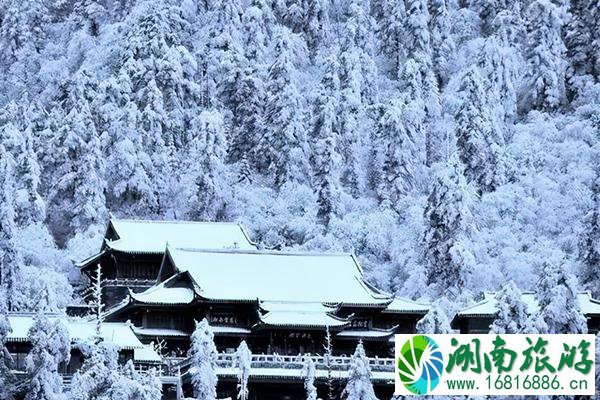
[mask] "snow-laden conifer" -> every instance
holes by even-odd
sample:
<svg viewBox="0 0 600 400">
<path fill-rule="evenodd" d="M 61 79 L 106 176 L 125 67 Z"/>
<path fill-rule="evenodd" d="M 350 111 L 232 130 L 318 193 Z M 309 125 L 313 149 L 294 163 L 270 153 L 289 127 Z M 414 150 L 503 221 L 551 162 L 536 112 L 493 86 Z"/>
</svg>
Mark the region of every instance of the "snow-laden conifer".
<svg viewBox="0 0 600 400">
<path fill-rule="evenodd" d="M 238 400 L 247 400 L 249 395 L 248 388 L 248 382 L 250 374 L 251 366 L 251 357 L 252 355 L 245 341 L 243 340 L 238 347 L 235 354 L 235 360 L 234 365 L 237 370 L 238 386 Z"/>
<path fill-rule="evenodd" d="M 217 351 L 214 342 L 214 335 L 208 322 L 205 317 L 201 322 L 196 323 L 196 327 L 191 337 L 191 346 L 189 353 L 191 364 L 189 372 L 191 377 L 191 381 L 195 397 L 200 400 L 216 400 L 216 394 L 217 378 L 216 371 Z"/>
<path fill-rule="evenodd" d="M 348 379 L 343 394 L 347 400 L 377 400 L 371 380 L 371 371 L 368 360 L 362 342 L 359 342 L 353 355 L 352 354 L 348 375 Z"/>
</svg>

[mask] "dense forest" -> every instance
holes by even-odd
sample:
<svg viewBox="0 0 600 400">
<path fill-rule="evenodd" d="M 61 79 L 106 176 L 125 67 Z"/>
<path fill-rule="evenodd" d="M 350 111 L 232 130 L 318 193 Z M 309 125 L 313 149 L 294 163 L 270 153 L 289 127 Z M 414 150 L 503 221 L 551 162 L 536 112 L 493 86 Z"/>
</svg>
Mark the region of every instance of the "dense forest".
<svg viewBox="0 0 600 400">
<path fill-rule="evenodd" d="M 570 290 L 589 289 L 600 295 L 600 9 L 593 0 L 0 0 L 0 249 L 3 284 L 9 307 L 17 310 L 60 309 L 77 296 L 79 275 L 71 265 L 96 251 L 110 214 L 124 218 L 241 221 L 261 248 L 318 251 L 353 251 L 359 256 L 369 280 L 379 288 L 401 296 L 440 302 L 447 313 L 512 280 L 520 291 L 543 287 L 550 291 L 566 282 Z"/>
</svg>

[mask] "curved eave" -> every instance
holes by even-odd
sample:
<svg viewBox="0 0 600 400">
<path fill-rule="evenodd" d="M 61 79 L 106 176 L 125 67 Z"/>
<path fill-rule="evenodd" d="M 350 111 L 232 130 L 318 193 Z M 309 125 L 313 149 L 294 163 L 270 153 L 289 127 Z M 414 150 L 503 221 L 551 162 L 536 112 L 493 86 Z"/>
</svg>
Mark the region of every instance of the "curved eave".
<svg viewBox="0 0 600 400">
<path fill-rule="evenodd" d="M 381 314 L 385 314 L 402 315 L 404 314 L 409 315 L 426 315 L 428 311 L 422 310 L 390 310 L 384 309 Z"/>
<path fill-rule="evenodd" d="M 89 266 L 90 264 L 99 259 L 105 254 L 105 250 L 103 250 L 98 253 L 89 257 L 86 259 L 77 263 L 74 263 L 75 266 L 80 269 L 83 269 Z"/>
<path fill-rule="evenodd" d="M 349 322 L 344 324 L 338 325 L 316 324 L 279 324 L 265 323 L 261 321 L 260 323 L 254 325 L 253 329 L 257 330 L 278 329 L 289 329 L 312 330 L 324 330 L 328 328 L 328 326 L 330 330 L 340 330 L 346 328 L 351 324 Z"/>
</svg>

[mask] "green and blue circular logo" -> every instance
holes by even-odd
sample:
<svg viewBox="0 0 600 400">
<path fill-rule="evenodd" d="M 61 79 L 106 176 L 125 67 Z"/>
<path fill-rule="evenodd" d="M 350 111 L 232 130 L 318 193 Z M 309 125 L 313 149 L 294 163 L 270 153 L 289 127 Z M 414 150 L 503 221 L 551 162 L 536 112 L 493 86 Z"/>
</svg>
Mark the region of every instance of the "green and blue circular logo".
<svg viewBox="0 0 600 400">
<path fill-rule="evenodd" d="M 405 342 L 400 351 L 397 361 L 400 380 L 411 393 L 421 395 L 429 393 L 439 384 L 443 370 L 443 355 L 436 342 L 427 336 L 423 335 L 416 335 Z"/>
</svg>

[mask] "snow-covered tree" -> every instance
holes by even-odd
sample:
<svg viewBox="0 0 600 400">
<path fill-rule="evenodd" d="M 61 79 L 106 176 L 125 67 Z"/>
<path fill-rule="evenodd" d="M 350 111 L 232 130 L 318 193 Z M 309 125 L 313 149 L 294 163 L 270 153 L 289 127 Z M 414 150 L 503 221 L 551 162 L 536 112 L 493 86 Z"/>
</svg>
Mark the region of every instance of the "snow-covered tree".
<svg viewBox="0 0 600 400">
<path fill-rule="evenodd" d="M 427 281 L 434 296 L 445 293 L 449 298 L 455 298 L 464 287 L 473 265 L 473 256 L 469 248 L 469 233 L 472 216 L 470 209 L 471 202 L 469 190 L 462 175 L 460 164 L 454 157 L 446 167 L 438 171 L 430 191 L 424 213 L 425 227 L 423 238 L 424 253 Z"/>
<path fill-rule="evenodd" d="M 423 148 L 424 141 L 422 125 L 423 115 L 419 114 L 419 110 L 411 109 L 403 98 L 392 100 L 381 108 L 376 128 L 375 159 L 373 163 L 377 174 L 376 187 L 380 201 L 388 206 L 394 206 L 401 197 L 416 189 L 422 181 L 425 162 Z"/>
<path fill-rule="evenodd" d="M 162 399 L 162 384 L 154 368 L 145 373 L 141 374 L 136 371 L 132 360 L 130 360 L 123 366 L 119 367 L 119 374 L 102 398 L 110 399 L 129 400 L 158 400 Z"/>
<path fill-rule="evenodd" d="M 598 14 L 597 7 L 589 0 L 571 0 L 569 11 L 570 17 L 565 28 L 565 43 L 570 67 L 569 75 L 574 76 L 578 76 L 597 73 L 597 68 L 599 57 L 597 51 L 599 45 L 597 41 L 599 35 L 597 31 L 599 27 L 597 18 Z"/>
<path fill-rule="evenodd" d="M 315 385 L 315 381 L 316 371 L 314 362 L 310 356 L 311 355 L 305 355 L 303 362 L 303 366 L 301 374 L 304 379 L 304 387 L 306 394 L 306 400 L 317 400 L 317 390 Z"/>
<path fill-rule="evenodd" d="M 106 174 L 107 188 L 107 202 L 112 208 L 117 209 L 125 215 L 143 215 L 158 208 L 158 200 L 150 178 L 153 168 L 152 161 L 148 153 L 144 137 L 144 132 L 138 129 L 139 110 L 132 98 L 130 77 L 126 74 L 121 74 L 117 77 L 108 79 L 100 85 L 98 98 L 101 129 L 103 135 L 108 136 L 109 148 L 106 165 L 120 167 L 110 169 L 110 174 Z"/>
<path fill-rule="evenodd" d="M 8 310 L 13 310 L 17 302 L 18 292 L 18 285 L 21 279 L 21 270 L 23 267 L 23 259 L 19 249 L 16 245 L 15 237 L 16 233 L 15 218 L 15 206 L 14 193 L 16 186 L 14 181 L 15 169 L 15 164 L 12 155 L 7 151 L 2 143 L 0 143 L 0 288 L 5 294 L 5 299 Z"/>
<path fill-rule="evenodd" d="M 60 120 L 56 122 L 59 126 L 52 144 L 55 155 L 54 163 L 58 166 L 53 172 L 54 184 L 50 197 L 51 201 L 50 206 L 54 221 L 57 225 L 68 221 L 72 229 L 76 232 L 82 231 L 93 225 L 103 224 L 107 214 L 105 198 L 104 161 L 101 151 L 101 144 L 88 98 L 95 87 L 95 82 L 85 70 L 70 81 L 66 83 L 64 105 L 57 106 Z"/>
<path fill-rule="evenodd" d="M 429 4 L 429 12 L 430 16 L 429 25 L 431 40 L 433 67 L 436 73 L 440 87 L 449 80 L 450 70 L 450 64 L 455 55 L 456 45 L 452 32 L 452 23 L 450 5 L 448 0 L 432 0 Z"/>
<path fill-rule="evenodd" d="M 25 400 L 52 400 L 59 399 L 63 396 L 62 378 L 58 371 L 59 364 L 68 361 L 70 357 L 71 343 L 68 332 L 59 319 L 52 321 L 40 311 L 36 316 L 28 334 L 32 347 L 26 359 L 26 369 L 31 378 L 28 383 L 25 392 Z"/>
<path fill-rule="evenodd" d="M 331 219 L 338 211 L 339 194 L 340 190 L 340 174 L 339 165 L 341 161 L 341 157 L 338 152 L 340 129 L 338 118 L 339 94 L 339 83 L 338 70 L 339 66 L 336 60 L 336 56 L 329 56 L 325 63 L 325 70 L 314 105 L 314 116 L 312 130 L 312 161 L 314 173 L 314 183 L 316 187 L 318 207 L 317 215 L 323 225 L 327 227 Z"/>
<path fill-rule="evenodd" d="M 592 207 L 587 214 L 584 221 L 585 222 L 584 229 L 580 243 L 580 259 L 582 266 L 581 282 L 585 288 L 591 291 L 593 297 L 598 298 L 600 295 L 600 271 L 598 267 L 600 264 L 600 172 L 599 170 L 592 186 Z"/>
<path fill-rule="evenodd" d="M 567 271 L 564 260 L 550 260 L 544 262 L 540 270 L 540 278 L 537 284 L 535 296 L 539 304 L 540 314 L 547 326 L 548 333 L 558 334 L 559 333 L 587 333 L 587 321 L 582 312 L 579 300 L 577 282 L 574 276 Z"/>
<path fill-rule="evenodd" d="M 281 187 L 285 182 L 292 181 L 300 183 L 307 182 L 309 171 L 307 163 L 307 153 L 306 123 L 303 109 L 302 98 L 298 89 L 294 63 L 293 34 L 284 28 L 280 28 L 275 39 L 275 51 L 276 57 L 269 69 L 265 122 L 266 126 L 265 132 L 259 139 L 254 153 L 259 161 L 259 169 L 271 177 L 276 187 Z"/>
<path fill-rule="evenodd" d="M 371 381 L 371 372 L 368 360 L 362 342 L 359 342 L 353 355 L 352 354 L 348 375 L 348 379 L 343 394 L 347 400 L 376 400 L 377 398 L 374 392 L 373 385 Z"/>
<path fill-rule="evenodd" d="M 119 379 L 118 354 L 118 349 L 115 345 L 105 342 L 101 342 L 96 344 L 83 344 L 79 346 L 85 357 L 82 367 L 75 373 L 73 377 L 69 394 L 69 400 L 93 400 L 106 398 L 111 389 Z"/>
<path fill-rule="evenodd" d="M 545 328 L 542 320 L 538 321 L 536 317 L 529 313 L 533 310 L 529 310 L 527 305 L 522 299 L 522 293 L 512 281 L 502 287 L 502 289 L 496 293 L 495 297 L 496 303 L 496 316 L 490 328 L 490 332 L 500 334 L 538 333 L 544 332 Z"/>
<path fill-rule="evenodd" d="M 190 147 L 189 165 L 188 174 L 195 180 L 190 184 L 194 189 L 191 205 L 190 215 L 206 220 L 216 220 L 221 218 L 228 194 L 225 180 L 227 176 L 225 162 L 227 147 L 223 117 L 219 111 L 213 110 L 211 111 L 204 111 L 198 116 L 196 124 L 198 128 L 197 136 L 193 138 Z"/>
<path fill-rule="evenodd" d="M 405 32 L 407 33 L 406 40 L 407 57 L 412 59 L 428 68 L 431 68 L 432 56 L 431 40 L 429 28 L 430 18 L 427 1 L 423 0 L 406 0 L 406 11 L 407 15 Z"/>
<path fill-rule="evenodd" d="M 447 317 L 445 312 L 438 306 L 434 305 L 422 319 L 417 322 L 416 329 L 417 333 L 432 334 L 445 334 L 451 332 L 450 322 Z"/>
<path fill-rule="evenodd" d="M 515 49 L 505 45 L 494 36 L 485 39 L 481 48 L 478 58 L 479 71 L 484 79 L 484 89 L 488 96 L 488 107 L 492 109 L 498 109 L 499 117 L 503 120 L 512 120 L 516 114 L 517 104 L 517 85 L 519 81 L 518 75 L 518 71 L 520 64 Z"/>
<path fill-rule="evenodd" d="M 404 0 L 380 1 L 380 6 L 375 9 L 375 17 L 378 21 L 378 33 L 381 51 L 388 57 L 391 62 L 390 70 L 393 77 L 397 78 L 406 57 L 405 41 L 406 37 L 404 22 L 406 19 L 406 9 Z"/>
<path fill-rule="evenodd" d="M 561 34 L 564 22 L 563 10 L 553 2 L 549 0 L 537 0 L 532 2 L 527 9 L 526 16 L 527 32 L 527 46 L 525 52 L 525 57 L 528 64 L 528 68 L 524 93 L 521 97 L 521 107 L 525 112 L 532 108 L 540 110 L 555 110 L 565 102 L 565 74 L 566 70 L 565 53 L 565 48 Z"/>
<path fill-rule="evenodd" d="M 217 351 L 214 342 L 214 335 L 208 322 L 205 317 L 201 322 L 197 323 L 194 331 L 191 337 L 191 347 L 189 351 L 189 356 L 191 360 L 190 375 L 195 397 L 204 400 L 216 400 L 216 390 L 217 380 L 216 369 Z"/>
<path fill-rule="evenodd" d="M 236 351 L 235 356 L 235 368 L 237 369 L 238 387 L 238 400 L 248 400 L 248 382 L 250 374 L 251 364 L 251 353 L 245 341 L 242 341 Z"/>
<path fill-rule="evenodd" d="M 493 191 L 505 181 L 505 164 L 503 156 L 505 142 L 502 129 L 490 108 L 484 88 L 482 77 L 477 68 L 473 67 L 464 76 L 461 83 L 462 98 L 456 114 L 456 129 L 457 147 L 460 158 L 465 167 L 465 175 L 469 182 L 473 182 L 481 192 Z"/>
</svg>

